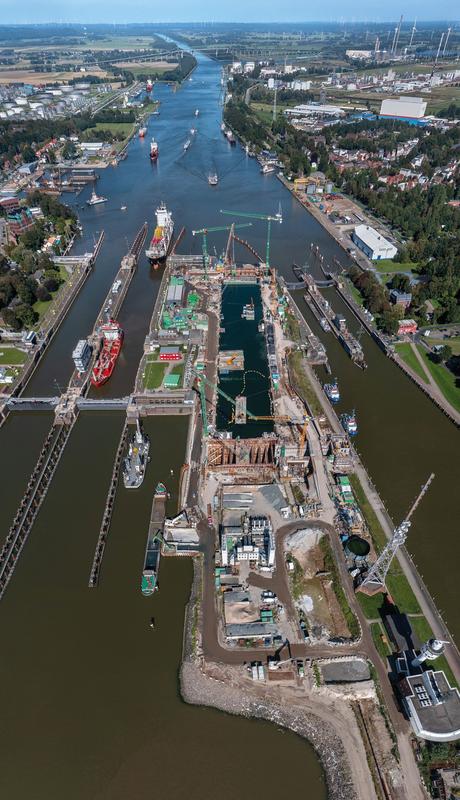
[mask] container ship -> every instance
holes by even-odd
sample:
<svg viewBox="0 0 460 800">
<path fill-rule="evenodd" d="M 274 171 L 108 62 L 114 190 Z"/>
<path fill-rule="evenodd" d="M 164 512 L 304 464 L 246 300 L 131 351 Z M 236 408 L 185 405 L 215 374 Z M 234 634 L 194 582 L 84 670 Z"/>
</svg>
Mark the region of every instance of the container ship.
<svg viewBox="0 0 460 800">
<path fill-rule="evenodd" d="M 150 442 L 148 436 L 143 433 L 138 420 L 136 422 L 136 430 L 132 441 L 130 442 L 127 455 L 124 460 L 123 465 L 123 480 L 125 488 L 139 488 L 142 484 L 144 479 L 149 457 Z"/>
<path fill-rule="evenodd" d="M 150 158 L 152 161 L 156 161 L 158 157 L 159 149 L 158 144 L 155 140 L 154 138 L 151 139 L 150 148 Z"/>
<path fill-rule="evenodd" d="M 91 381 L 92 385 L 98 387 L 104 384 L 111 376 L 121 350 L 124 334 L 122 329 L 118 322 L 112 320 L 104 324 L 99 329 L 99 333 L 102 337 L 102 348 L 95 362 L 91 375 Z"/>
<path fill-rule="evenodd" d="M 149 260 L 155 263 L 165 259 L 168 253 L 171 244 L 174 226 L 171 214 L 167 209 L 163 202 L 156 210 L 156 227 L 148 248 L 146 251 L 146 255 Z"/>
<path fill-rule="evenodd" d="M 324 385 L 324 390 L 329 400 L 333 403 L 339 402 L 340 398 L 340 394 L 338 385 L 336 381 L 332 382 L 334 383 L 329 383 Z"/>
<path fill-rule="evenodd" d="M 161 552 L 161 544 L 163 537 L 161 524 L 164 523 L 164 507 L 167 497 L 167 490 L 164 484 L 159 482 L 155 489 L 151 520 L 149 528 L 145 553 L 144 564 L 141 581 L 141 591 L 144 596 L 149 596 L 158 590 L 158 575 Z"/>
<path fill-rule="evenodd" d="M 354 410 L 351 414 L 344 414 L 340 417 L 343 428 L 347 432 L 349 436 L 355 436 L 358 431 L 357 421 L 356 418 Z"/>
</svg>

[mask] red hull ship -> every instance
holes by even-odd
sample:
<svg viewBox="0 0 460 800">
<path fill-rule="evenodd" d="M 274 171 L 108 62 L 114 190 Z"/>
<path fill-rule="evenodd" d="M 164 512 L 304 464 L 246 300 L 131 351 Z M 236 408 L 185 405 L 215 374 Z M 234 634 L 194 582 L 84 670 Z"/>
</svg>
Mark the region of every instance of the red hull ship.
<svg viewBox="0 0 460 800">
<path fill-rule="evenodd" d="M 118 322 L 112 320 L 101 326 L 100 331 L 103 341 L 102 348 L 97 358 L 91 374 L 91 381 L 92 385 L 98 387 L 103 385 L 111 376 L 122 347 L 124 334 Z"/>
</svg>

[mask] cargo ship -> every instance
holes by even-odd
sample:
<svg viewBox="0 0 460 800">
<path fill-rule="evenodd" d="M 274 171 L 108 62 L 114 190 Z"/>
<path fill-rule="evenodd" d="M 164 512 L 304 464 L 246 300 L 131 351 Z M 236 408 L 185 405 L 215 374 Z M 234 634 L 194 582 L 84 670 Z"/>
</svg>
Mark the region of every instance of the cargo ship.
<svg viewBox="0 0 460 800">
<path fill-rule="evenodd" d="M 93 190 L 90 199 L 86 201 L 87 205 L 91 206 L 107 202 L 107 198 L 106 197 L 98 196 L 94 190 L 93 188 Z"/>
<path fill-rule="evenodd" d="M 344 414 L 340 417 L 343 428 L 347 432 L 349 436 L 355 436 L 358 431 L 357 421 L 356 418 L 354 410 L 351 414 Z"/>
<path fill-rule="evenodd" d="M 159 149 L 158 144 L 153 137 L 152 137 L 150 145 L 150 158 L 152 161 L 156 161 L 158 157 Z"/>
<path fill-rule="evenodd" d="M 99 327 L 99 334 L 102 338 L 102 348 L 95 362 L 91 375 L 91 381 L 92 385 L 98 387 L 103 385 L 111 376 L 122 347 L 124 333 L 121 327 L 117 321 L 111 320 Z"/>
<path fill-rule="evenodd" d="M 125 488 L 139 488 L 142 484 L 144 479 L 149 457 L 150 442 L 148 436 L 143 433 L 138 420 L 136 422 L 136 430 L 133 438 L 129 445 L 128 452 L 123 463 L 123 480 Z"/>
<path fill-rule="evenodd" d="M 332 382 L 334 383 L 329 383 L 324 385 L 324 390 L 329 400 L 333 403 L 339 402 L 340 398 L 340 394 L 338 386 L 337 381 Z"/>
<path fill-rule="evenodd" d="M 168 254 L 172 239 L 174 225 L 171 214 L 167 209 L 163 202 L 156 210 L 156 227 L 148 248 L 146 251 L 147 258 L 154 263 L 164 260 Z"/>
<path fill-rule="evenodd" d="M 162 526 L 164 523 L 164 503 L 166 502 L 167 492 L 165 485 L 159 481 L 155 489 L 151 518 L 145 553 L 144 564 L 141 581 L 141 591 L 144 596 L 149 596 L 158 590 L 158 575 L 161 552 L 161 542 L 163 541 Z"/>
</svg>

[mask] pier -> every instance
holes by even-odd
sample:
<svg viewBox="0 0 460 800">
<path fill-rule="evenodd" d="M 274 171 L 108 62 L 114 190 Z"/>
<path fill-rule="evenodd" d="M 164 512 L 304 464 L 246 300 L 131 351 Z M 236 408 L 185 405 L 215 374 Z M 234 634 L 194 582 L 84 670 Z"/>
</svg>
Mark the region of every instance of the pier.
<svg viewBox="0 0 460 800">
<path fill-rule="evenodd" d="M 69 425 L 53 425 L 45 441 L 17 512 L 0 553 L 0 599 L 4 594 L 18 561 L 21 552 L 26 542 L 42 503 L 46 495 L 53 476 L 71 432 L 74 422 Z"/>
<path fill-rule="evenodd" d="M 128 425 L 125 420 L 117 449 L 110 482 L 104 511 L 100 530 L 93 558 L 88 585 L 90 589 L 98 586 L 101 567 L 112 516 L 123 453 L 125 448 L 128 432 Z"/>
</svg>

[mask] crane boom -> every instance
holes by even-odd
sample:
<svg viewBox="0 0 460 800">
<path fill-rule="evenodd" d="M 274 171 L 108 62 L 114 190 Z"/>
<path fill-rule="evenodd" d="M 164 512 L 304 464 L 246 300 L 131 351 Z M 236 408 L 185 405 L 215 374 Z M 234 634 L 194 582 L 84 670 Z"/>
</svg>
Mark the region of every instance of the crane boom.
<svg viewBox="0 0 460 800">
<path fill-rule="evenodd" d="M 408 521 L 411 517 L 415 511 L 423 497 L 426 493 L 429 487 L 435 476 L 432 472 L 431 475 L 423 486 L 418 496 L 409 511 L 405 519 Z"/>
<path fill-rule="evenodd" d="M 221 209 L 221 213 L 227 215 L 256 219 L 264 221 L 267 221 L 266 259 L 265 261 L 266 269 L 266 276 L 269 270 L 270 248 L 271 226 L 272 220 L 281 224 L 283 219 L 282 216 L 281 207 L 280 205 L 279 211 L 274 215 L 269 215 L 253 212 L 244 212 L 225 210 Z"/>
</svg>

